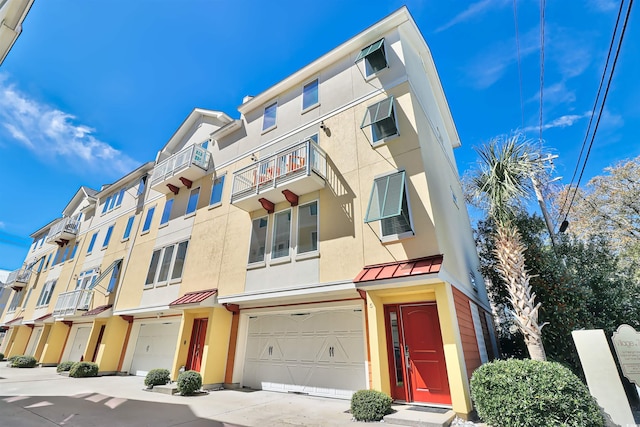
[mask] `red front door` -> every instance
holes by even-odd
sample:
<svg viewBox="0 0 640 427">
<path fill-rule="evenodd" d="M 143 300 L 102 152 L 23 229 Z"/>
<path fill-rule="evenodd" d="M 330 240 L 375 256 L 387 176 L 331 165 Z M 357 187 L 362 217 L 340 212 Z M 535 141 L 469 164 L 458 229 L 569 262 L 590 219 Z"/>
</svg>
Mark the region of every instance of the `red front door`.
<svg viewBox="0 0 640 427">
<path fill-rule="evenodd" d="M 198 319 L 194 319 L 193 327 L 186 368 L 189 370 L 200 371 L 202 359 L 202 354 L 204 347 L 206 335 L 208 320 L 207 318 L 202 318 Z"/>
<path fill-rule="evenodd" d="M 426 303 L 424 304 L 398 305 L 385 306 L 385 312 L 387 332 L 387 340 L 389 344 L 389 360 L 392 397 L 398 400 L 429 403 L 446 404 L 451 403 L 444 352 L 436 303 Z"/>
</svg>

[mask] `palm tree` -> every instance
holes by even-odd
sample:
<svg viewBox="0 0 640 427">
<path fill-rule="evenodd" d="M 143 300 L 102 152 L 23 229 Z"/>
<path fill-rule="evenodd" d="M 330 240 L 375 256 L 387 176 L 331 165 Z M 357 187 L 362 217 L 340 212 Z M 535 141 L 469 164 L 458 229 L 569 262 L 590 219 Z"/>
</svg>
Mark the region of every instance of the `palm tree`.
<svg viewBox="0 0 640 427">
<path fill-rule="evenodd" d="M 513 221 L 514 215 L 523 200 L 530 196 L 532 189 L 531 177 L 540 172 L 542 167 L 531 147 L 531 143 L 520 134 L 515 134 L 508 137 L 495 138 L 476 150 L 479 157 L 477 169 L 473 171 L 468 189 L 472 197 L 485 210 L 496 225 L 495 245 L 495 253 L 498 261 L 497 270 L 506 285 L 515 320 L 523 335 L 531 360 L 546 360 L 541 334 L 542 326 L 538 324 L 538 313 L 541 303 L 535 304 L 535 293 L 531 292 L 530 277 L 525 267 L 524 245 L 520 234 Z"/>
</svg>

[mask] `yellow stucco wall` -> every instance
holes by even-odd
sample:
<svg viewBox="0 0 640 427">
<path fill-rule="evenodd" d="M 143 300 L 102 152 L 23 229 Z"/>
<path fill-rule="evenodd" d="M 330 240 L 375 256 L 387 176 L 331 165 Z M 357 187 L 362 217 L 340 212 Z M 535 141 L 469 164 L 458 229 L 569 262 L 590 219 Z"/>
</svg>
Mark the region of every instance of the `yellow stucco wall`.
<svg viewBox="0 0 640 427">
<path fill-rule="evenodd" d="M 44 346 L 40 360 L 40 363 L 45 364 L 58 364 L 65 346 L 69 333 L 70 327 L 61 322 L 56 322 L 52 324 L 46 344 Z"/>
<path fill-rule="evenodd" d="M 7 358 L 16 355 L 23 355 L 25 352 L 30 336 L 31 336 L 32 328 L 23 325 L 12 329 L 14 332 L 10 339 L 10 343 L 6 356 Z"/>
<path fill-rule="evenodd" d="M 34 356 L 37 360 L 40 360 L 41 358 L 44 347 L 48 339 L 51 328 L 51 324 L 47 324 L 43 326 L 43 328 L 42 332 L 38 340 L 38 342 L 35 349 Z"/>
<path fill-rule="evenodd" d="M 119 316 L 113 316 L 106 319 L 104 333 L 97 352 L 96 363 L 98 363 L 100 372 L 116 372 L 121 355 L 124 350 L 124 344 L 128 327 L 128 322 Z"/>
</svg>

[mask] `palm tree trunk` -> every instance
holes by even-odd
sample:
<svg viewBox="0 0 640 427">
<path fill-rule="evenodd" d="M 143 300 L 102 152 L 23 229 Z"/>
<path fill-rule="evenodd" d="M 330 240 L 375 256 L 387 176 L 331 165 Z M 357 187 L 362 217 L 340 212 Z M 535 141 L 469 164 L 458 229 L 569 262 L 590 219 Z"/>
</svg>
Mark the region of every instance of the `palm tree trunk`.
<svg viewBox="0 0 640 427">
<path fill-rule="evenodd" d="M 543 325 L 538 325 L 538 311 L 541 304 L 535 304 L 535 293 L 531 293 L 530 277 L 525 267 L 524 247 L 518 230 L 509 223 L 497 226 L 496 253 L 498 260 L 497 270 L 506 284 L 515 319 L 524 337 L 530 358 L 534 360 L 547 360 L 543 345 L 541 331 Z"/>
</svg>

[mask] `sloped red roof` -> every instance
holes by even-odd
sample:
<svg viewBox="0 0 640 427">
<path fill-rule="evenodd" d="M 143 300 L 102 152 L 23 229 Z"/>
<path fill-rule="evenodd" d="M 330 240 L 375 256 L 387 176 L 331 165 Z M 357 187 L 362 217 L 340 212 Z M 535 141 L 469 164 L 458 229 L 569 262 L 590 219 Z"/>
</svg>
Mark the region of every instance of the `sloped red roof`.
<svg viewBox="0 0 640 427">
<path fill-rule="evenodd" d="M 170 306 L 190 304 L 199 303 L 207 299 L 208 298 L 217 294 L 217 289 L 211 289 L 207 290 L 192 292 L 186 294 L 174 301 L 169 304 Z"/>
<path fill-rule="evenodd" d="M 381 264 L 366 266 L 363 269 L 353 281 L 356 283 L 368 282 L 378 280 L 397 278 L 435 273 L 439 273 L 443 260 L 443 255 L 437 255 L 428 257 L 410 260 Z"/>
<path fill-rule="evenodd" d="M 93 309 L 86 312 L 87 313 L 82 314 L 82 316 L 95 316 L 111 308 L 112 307 L 111 303 L 110 305 L 105 305 L 99 306 Z"/>
</svg>

